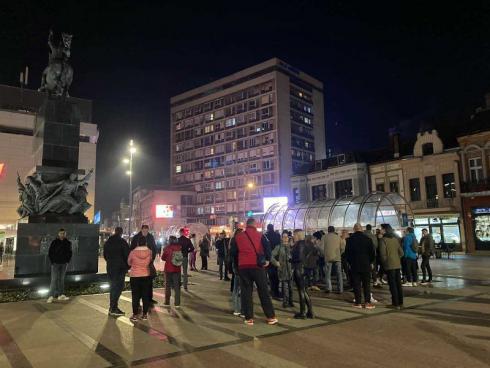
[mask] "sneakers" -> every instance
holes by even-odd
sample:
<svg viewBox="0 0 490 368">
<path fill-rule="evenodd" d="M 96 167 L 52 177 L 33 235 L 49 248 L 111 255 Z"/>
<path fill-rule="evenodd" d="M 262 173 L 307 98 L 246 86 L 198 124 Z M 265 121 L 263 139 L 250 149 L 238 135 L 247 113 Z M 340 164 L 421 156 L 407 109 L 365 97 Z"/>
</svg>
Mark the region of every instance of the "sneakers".
<svg viewBox="0 0 490 368">
<path fill-rule="evenodd" d="M 254 320 L 252 319 L 248 319 L 250 320 L 245 320 L 244 322 L 245 324 L 250 326 L 254 325 Z"/>
<path fill-rule="evenodd" d="M 413 286 L 412 283 L 408 282 L 404 283 L 401 285 L 404 287 L 412 287 Z"/>
<path fill-rule="evenodd" d="M 268 318 L 266 321 L 268 325 L 274 325 L 278 323 L 278 320 L 275 318 Z"/>
<path fill-rule="evenodd" d="M 133 323 L 138 321 L 138 316 L 133 314 L 130 318 L 129 318 L 132 323 L 133 321 Z"/>
<path fill-rule="evenodd" d="M 174 305 L 175 310 L 176 309 L 180 309 L 182 307 L 179 305 Z"/>
<path fill-rule="evenodd" d="M 417 287 L 417 285 L 418 287 L 417 282 L 413 282 L 412 285 L 412 287 Z"/>
<path fill-rule="evenodd" d="M 360 304 L 353 304 L 354 309 L 355 308 L 362 309 L 362 305 Z"/>
<path fill-rule="evenodd" d="M 385 284 L 385 285 L 389 283 L 386 281 L 382 278 L 381 278 L 380 282 L 382 283 L 380 284 Z"/>
<path fill-rule="evenodd" d="M 311 285 L 311 290 L 316 291 L 320 291 L 320 288 L 318 286 L 314 285 L 312 287 Z"/>
<path fill-rule="evenodd" d="M 117 308 L 113 310 L 111 310 L 109 311 L 109 315 L 114 316 L 123 316 L 126 314 L 118 308 Z"/>
<path fill-rule="evenodd" d="M 51 295 L 47 300 L 46 302 L 49 304 L 51 304 L 53 301 L 54 299 Z"/>
<path fill-rule="evenodd" d="M 235 316 L 239 316 L 242 314 L 239 312 L 233 312 L 233 315 Z"/>
<path fill-rule="evenodd" d="M 58 297 L 58 300 L 62 301 L 66 301 L 70 299 L 70 298 L 66 296 L 64 294 Z"/>
<path fill-rule="evenodd" d="M 374 305 L 370 303 L 366 303 L 364 307 L 364 308 L 369 310 L 374 309 L 375 309 L 375 306 Z"/>
<path fill-rule="evenodd" d="M 143 320 L 148 320 L 148 315 L 147 314 L 143 314 L 141 318 Z"/>
</svg>

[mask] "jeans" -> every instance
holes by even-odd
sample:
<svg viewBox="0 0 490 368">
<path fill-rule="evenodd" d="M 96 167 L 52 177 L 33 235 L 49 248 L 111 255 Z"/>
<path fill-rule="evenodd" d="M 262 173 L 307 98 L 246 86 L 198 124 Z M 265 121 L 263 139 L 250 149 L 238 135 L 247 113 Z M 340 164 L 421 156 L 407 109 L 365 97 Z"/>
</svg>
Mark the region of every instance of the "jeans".
<svg viewBox="0 0 490 368">
<path fill-rule="evenodd" d="M 292 281 L 290 280 L 283 280 L 282 282 L 281 280 L 281 285 L 283 297 L 283 307 L 289 306 L 293 306 L 293 294 Z"/>
<path fill-rule="evenodd" d="M 258 268 L 247 268 L 239 270 L 241 293 L 241 301 L 244 314 L 246 320 L 252 319 L 254 315 L 253 308 L 253 284 L 255 282 L 263 311 L 267 318 L 274 318 L 275 314 L 268 288 L 266 273 L 264 269 Z"/>
<path fill-rule="evenodd" d="M 298 291 L 300 307 L 300 314 L 305 315 L 306 307 L 308 315 L 313 315 L 311 300 L 309 295 L 305 287 L 304 277 L 303 273 L 300 268 L 294 268 L 293 273 L 293 277 Z"/>
<path fill-rule="evenodd" d="M 315 270 L 314 268 L 306 268 L 305 266 L 304 271 L 305 281 L 306 287 L 310 287 L 313 286 L 314 282 L 314 278 Z"/>
<path fill-rule="evenodd" d="M 131 289 L 132 297 L 132 306 L 133 314 L 136 315 L 138 314 L 140 306 L 140 299 L 143 303 L 143 314 L 147 314 L 150 306 L 151 296 L 151 286 L 152 280 L 150 276 L 144 277 L 131 277 L 130 280 Z"/>
<path fill-rule="evenodd" d="M 431 282 L 432 280 L 432 273 L 430 263 L 430 257 L 426 255 L 422 255 L 421 270 L 422 268 L 423 277 L 423 281 L 427 281 L 426 276 L 427 272 L 428 274 L 428 281 Z"/>
<path fill-rule="evenodd" d="M 338 290 L 341 294 L 343 291 L 343 278 L 342 273 L 341 262 L 337 261 L 335 262 L 327 262 L 325 268 L 325 277 L 327 289 L 328 291 L 332 291 L 331 277 L 332 269 L 333 267 L 335 270 L 338 286 Z"/>
<path fill-rule="evenodd" d="M 64 290 L 65 276 L 67 268 L 67 264 L 51 264 L 51 282 L 50 287 L 49 296 L 56 298 L 64 294 Z"/>
<path fill-rule="evenodd" d="M 174 306 L 180 306 L 180 284 L 181 276 L 179 272 L 165 272 L 165 304 L 170 304 L 171 291 L 173 288 L 174 294 Z"/>
<path fill-rule="evenodd" d="M 361 304 L 361 290 L 364 291 L 364 300 L 365 304 L 370 303 L 371 297 L 371 286 L 370 282 L 371 276 L 371 272 L 356 272 L 352 271 L 351 273 L 352 283 L 354 291 L 355 300 L 355 304 Z M 362 290 L 361 289 L 361 283 L 362 285 Z"/>
<path fill-rule="evenodd" d="M 392 306 L 399 306 L 403 305 L 403 290 L 401 284 L 401 280 L 400 269 L 395 269 L 391 270 L 386 270 L 387 277 L 392 298 Z"/>
<path fill-rule="evenodd" d="M 418 281 L 417 272 L 417 261 L 414 259 L 408 258 L 404 258 L 405 262 L 406 274 L 406 282 L 414 283 Z"/>
<path fill-rule="evenodd" d="M 241 302 L 240 278 L 237 274 L 233 274 L 233 282 L 232 299 L 233 309 L 235 313 L 242 313 Z"/>
<path fill-rule="evenodd" d="M 118 301 L 123 290 L 124 286 L 126 271 L 125 269 L 119 269 L 113 270 L 109 267 L 107 268 L 108 274 L 107 272 L 110 285 L 110 310 L 112 311 L 118 309 Z"/>
<path fill-rule="evenodd" d="M 220 280 L 224 279 L 223 278 L 227 279 L 228 277 L 228 267 L 225 261 L 225 257 L 218 257 L 218 261 L 219 269 Z"/>
<path fill-rule="evenodd" d="M 188 257 L 183 257 L 182 270 L 182 278 L 184 289 L 187 290 L 188 286 Z"/>
</svg>

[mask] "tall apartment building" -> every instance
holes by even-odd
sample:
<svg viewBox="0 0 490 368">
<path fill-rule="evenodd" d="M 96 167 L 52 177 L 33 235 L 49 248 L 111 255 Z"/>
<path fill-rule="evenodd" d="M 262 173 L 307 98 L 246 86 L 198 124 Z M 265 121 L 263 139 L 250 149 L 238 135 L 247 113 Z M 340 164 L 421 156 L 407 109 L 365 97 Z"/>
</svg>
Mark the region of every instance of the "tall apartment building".
<svg viewBox="0 0 490 368">
<path fill-rule="evenodd" d="M 321 82 L 278 59 L 275 58 L 171 98 L 171 180 L 174 187 L 193 186 L 197 194 L 197 215 L 206 225 L 225 225 L 235 220 L 243 219 L 248 211 L 262 212 L 262 197 L 291 196 L 290 177 L 295 174 L 307 173 L 316 160 L 325 158 L 325 140 L 323 86 Z"/>
</svg>

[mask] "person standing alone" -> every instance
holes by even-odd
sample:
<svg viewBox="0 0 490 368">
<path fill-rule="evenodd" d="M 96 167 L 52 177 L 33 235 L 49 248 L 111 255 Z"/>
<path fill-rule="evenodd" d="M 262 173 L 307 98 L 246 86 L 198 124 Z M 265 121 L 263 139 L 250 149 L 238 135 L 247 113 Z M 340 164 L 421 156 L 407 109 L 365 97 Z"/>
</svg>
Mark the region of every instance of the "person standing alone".
<svg viewBox="0 0 490 368">
<path fill-rule="evenodd" d="M 209 234 L 205 234 L 199 245 L 200 249 L 201 265 L 201 270 L 207 270 L 208 268 L 208 260 L 210 249 L 210 236 Z"/>
<path fill-rule="evenodd" d="M 375 261 L 375 251 L 371 241 L 362 231 L 362 226 L 358 223 L 356 223 L 353 228 L 354 232 L 347 240 L 346 244 L 345 255 L 346 259 L 350 266 L 351 272 L 352 283 L 354 291 L 355 301 L 354 307 L 362 309 L 361 298 L 362 291 L 364 291 L 364 308 L 369 309 L 374 309 L 375 307 L 371 302 L 371 292 L 370 283 L 372 266 Z"/>
<path fill-rule="evenodd" d="M 118 304 L 119 298 L 124 288 L 125 276 L 129 268 L 127 261 L 129 254 L 129 244 L 122 238 L 123 230 L 121 227 L 116 227 L 113 235 L 109 237 L 104 246 L 103 255 L 107 263 L 107 273 L 110 284 L 110 302 L 109 315 L 116 316 L 121 316 L 125 313 L 118 308 Z"/>
<path fill-rule="evenodd" d="M 165 248 L 161 259 L 165 262 L 164 270 L 165 274 L 165 295 L 164 306 L 166 307 L 170 306 L 171 290 L 174 289 L 174 304 L 175 308 L 180 308 L 180 294 L 181 272 L 181 267 L 184 263 L 181 245 L 177 240 L 175 236 L 169 236 L 169 245 Z"/>
<path fill-rule="evenodd" d="M 138 234 L 135 235 L 131 241 L 131 245 L 130 250 L 135 249 L 138 245 L 141 238 L 145 238 L 145 243 L 147 247 L 151 250 L 152 258 L 152 262 L 150 266 L 150 278 L 153 280 L 156 276 L 156 271 L 153 265 L 157 253 L 157 249 L 155 241 L 153 235 L 149 231 L 149 225 L 142 225 L 141 230 Z M 150 286 L 150 301 L 153 305 L 158 302 L 153 299 L 153 285 L 151 281 Z"/>
<path fill-rule="evenodd" d="M 404 257 L 403 255 L 403 261 L 405 264 L 406 275 L 404 275 L 406 278 L 406 282 L 401 286 L 408 286 L 413 287 L 417 286 L 417 259 L 418 243 L 415 236 L 413 228 L 409 227 L 406 229 L 406 233 L 402 240 Z"/>
<path fill-rule="evenodd" d="M 344 252 L 345 248 L 345 241 L 339 235 L 335 233 L 335 228 L 329 225 L 327 234 L 323 236 L 324 254 L 325 258 L 326 292 L 329 293 L 332 291 L 332 287 L 331 278 L 332 269 L 334 268 L 337 279 L 338 292 L 343 294 L 343 281 L 341 260 L 341 256 Z"/>
<path fill-rule="evenodd" d="M 420 241 L 419 252 L 422 256 L 421 269 L 423 274 L 422 285 L 430 284 L 432 281 L 432 271 L 430 265 L 430 258 L 433 254 L 435 249 L 434 240 L 432 236 L 425 227 L 422 231 L 422 237 Z M 428 276 L 428 279 L 425 277 Z"/>
<path fill-rule="evenodd" d="M 133 313 L 130 319 L 133 322 L 137 321 L 140 308 L 140 300 L 142 300 L 143 306 L 143 313 L 141 318 L 146 321 L 150 305 L 151 299 L 151 284 L 152 282 L 150 268 L 150 264 L 153 262 L 152 257 L 152 250 L 148 246 L 146 242 L 147 238 L 143 236 L 138 238 L 138 244 L 130 253 L 128 259 L 128 264 L 131 268 L 130 273 L 130 281 L 132 296 L 132 305 Z"/>
<path fill-rule="evenodd" d="M 392 227 L 388 224 L 381 224 L 381 233 L 383 236 L 379 242 L 379 251 L 382 264 L 386 273 L 392 298 L 392 307 L 399 309 L 403 306 L 403 292 L 401 282 L 401 276 L 400 272 L 401 266 L 401 259 L 404 255 L 399 238 L 394 235 Z"/>
<path fill-rule="evenodd" d="M 57 238 L 53 240 L 49 248 L 48 256 L 51 263 L 51 282 L 48 300 L 47 303 L 52 303 L 55 298 L 62 301 L 70 300 L 64 294 L 64 290 L 65 276 L 68 264 L 71 260 L 72 256 L 71 242 L 66 237 L 66 233 L 64 229 L 59 229 Z"/>
</svg>

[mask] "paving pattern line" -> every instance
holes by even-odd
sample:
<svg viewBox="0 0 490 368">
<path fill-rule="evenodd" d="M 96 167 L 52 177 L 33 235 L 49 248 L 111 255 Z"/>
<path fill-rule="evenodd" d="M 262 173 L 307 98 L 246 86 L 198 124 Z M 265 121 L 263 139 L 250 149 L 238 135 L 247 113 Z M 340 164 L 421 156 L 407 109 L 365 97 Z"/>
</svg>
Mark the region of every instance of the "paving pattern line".
<svg viewBox="0 0 490 368">
<path fill-rule="evenodd" d="M 0 347 L 3 351 L 12 368 L 34 368 L 30 362 L 19 347 L 6 328 L 0 321 Z"/>
</svg>

